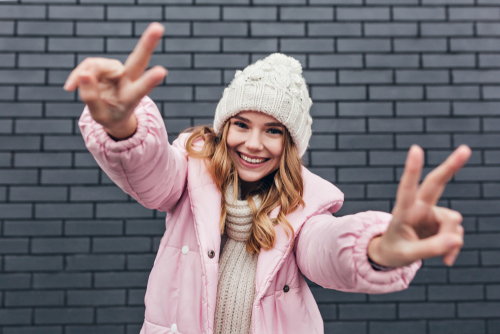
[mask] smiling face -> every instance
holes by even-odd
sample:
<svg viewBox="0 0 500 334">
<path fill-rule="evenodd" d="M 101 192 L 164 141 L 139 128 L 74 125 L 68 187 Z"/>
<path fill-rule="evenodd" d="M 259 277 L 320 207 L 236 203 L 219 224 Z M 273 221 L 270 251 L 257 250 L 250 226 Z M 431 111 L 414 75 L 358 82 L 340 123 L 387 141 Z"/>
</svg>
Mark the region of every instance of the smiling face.
<svg viewBox="0 0 500 334">
<path fill-rule="evenodd" d="M 246 189 L 253 188 L 263 178 L 279 168 L 280 161 L 284 146 L 283 139 L 284 126 L 271 116 L 255 111 L 243 111 L 229 119 L 230 124 L 227 136 L 227 145 L 230 153 L 235 163 L 238 175 L 242 182 L 241 186 Z M 244 190 L 241 195 L 244 196 Z"/>
</svg>

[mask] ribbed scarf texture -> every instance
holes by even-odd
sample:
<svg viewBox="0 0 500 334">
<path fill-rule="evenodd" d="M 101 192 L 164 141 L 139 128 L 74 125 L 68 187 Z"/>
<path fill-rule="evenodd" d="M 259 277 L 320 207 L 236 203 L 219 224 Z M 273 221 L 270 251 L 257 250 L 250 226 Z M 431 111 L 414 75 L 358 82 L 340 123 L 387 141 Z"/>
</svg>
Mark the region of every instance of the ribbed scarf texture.
<svg viewBox="0 0 500 334">
<path fill-rule="evenodd" d="M 226 221 L 226 232 L 228 237 L 219 260 L 219 272 L 214 332 L 216 334 L 241 334 L 250 333 L 251 327 L 252 308 L 255 297 L 255 278 L 258 254 L 251 254 L 246 251 L 246 241 L 250 235 L 253 219 L 248 201 L 234 200 L 234 188 L 232 183 L 225 194 L 227 212 Z M 258 209 L 261 204 L 259 196 L 252 197 Z"/>
</svg>

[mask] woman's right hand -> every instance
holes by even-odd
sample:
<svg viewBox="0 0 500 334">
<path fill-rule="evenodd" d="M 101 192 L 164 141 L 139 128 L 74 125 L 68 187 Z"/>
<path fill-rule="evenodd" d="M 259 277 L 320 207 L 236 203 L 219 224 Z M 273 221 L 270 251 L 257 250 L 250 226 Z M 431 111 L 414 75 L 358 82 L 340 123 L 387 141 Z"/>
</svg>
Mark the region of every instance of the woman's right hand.
<svg viewBox="0 0 500 334">
<path fill-rule="evenodd" d="M 96 122 L 102 125 L 109 134 L 118 139 L 122 139 L 130 136 L 136 131 L 137 121 L 133 112 L 140 100 L 157 86 L 167 75 L 167 70 L 161 66 L 156 66 L 144 72 L 148 65 L 150 58 L 163 34 L 164 28 L 160 23 L 152 22 L 142 35 L 136 46 L 123 65 L 119 60 L 103 58 L 87 58 L 78 65 L 70 74 L 64 86 L 65 91 L 73 91 L 78 87 L 81 100 L 88 106 L 91 115 Z"/>
</svg>

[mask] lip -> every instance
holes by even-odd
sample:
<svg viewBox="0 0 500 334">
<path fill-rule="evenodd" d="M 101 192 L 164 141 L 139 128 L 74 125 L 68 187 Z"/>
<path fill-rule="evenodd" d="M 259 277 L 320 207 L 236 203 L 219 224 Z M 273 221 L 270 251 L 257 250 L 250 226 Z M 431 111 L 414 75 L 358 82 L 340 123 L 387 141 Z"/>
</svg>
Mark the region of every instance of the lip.
<svg viewBox="0 0 500 334">
<path fill-rule="evenodd" d="M 265 164 L 271 160 L 267 160 L 261 163 L 257 164 L 250 163 L 242 159 L 238 153 L 240 152 L 237 153 L 239 163 L 244 166 L 250 168 L 257 168 L 261 167 Z"/>
<path fill-rule="evenodd" d="M 239 151 L 235 151 L 239 154 L 242 154 L 250 158 L 255 159 L 268 159 L 270 158 L 263 157 L 253 156 L 246 153 L 241 152 Z"/>
</svg>

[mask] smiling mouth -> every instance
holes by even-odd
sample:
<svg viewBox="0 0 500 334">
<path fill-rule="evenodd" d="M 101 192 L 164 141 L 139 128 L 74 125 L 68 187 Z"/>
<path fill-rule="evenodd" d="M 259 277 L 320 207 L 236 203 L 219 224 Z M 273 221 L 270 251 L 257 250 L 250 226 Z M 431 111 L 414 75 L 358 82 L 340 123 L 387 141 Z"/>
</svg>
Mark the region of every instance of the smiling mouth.
<svg viewBox="0 0 500 334">
<path fill-rule="evenodd" d="M 264 162 L 270 160 L 269 158 L 265 158 L 257 159 L 248 157 L 243 154 L 239 152 L 237 152 L 237 153 L 241 159 L 249 163 L 254 164 L 259 164 Z"/>
</svg>

